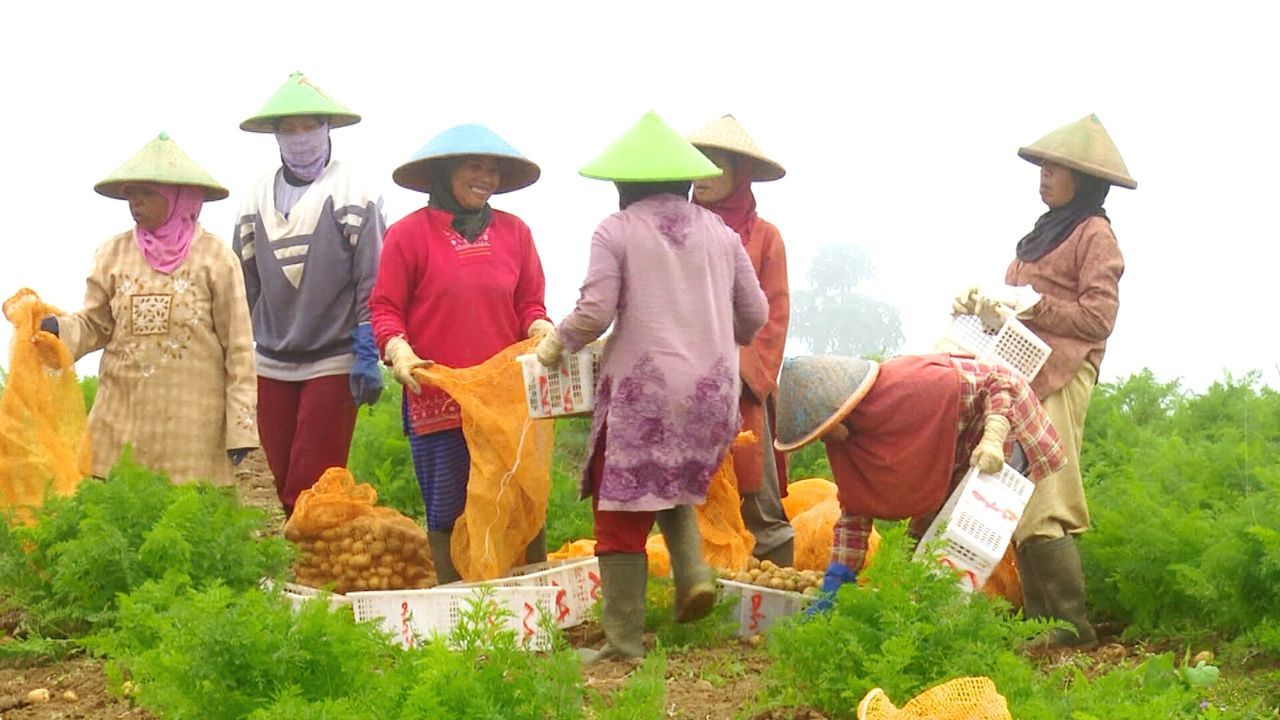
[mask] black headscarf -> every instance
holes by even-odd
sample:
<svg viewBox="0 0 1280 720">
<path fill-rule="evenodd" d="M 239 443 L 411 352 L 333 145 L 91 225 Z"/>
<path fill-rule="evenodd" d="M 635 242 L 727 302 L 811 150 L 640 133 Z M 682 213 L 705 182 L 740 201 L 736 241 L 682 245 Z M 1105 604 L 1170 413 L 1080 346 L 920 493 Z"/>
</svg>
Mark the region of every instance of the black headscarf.
<svg viewBox="0 0 1280 720">
<path fill-rule="evenodd" d="M 620 209 L 624 209 L 633 203 L 650 196 L 662 194 L 674 194 L 688 199 L 692 181 L 672 181 L 670 182 L 614 182 L 619 194 L 619 203 Z"/>
<path fill-rule="evenodd" d="M 1032 231 L 1019 241 L 1016 248 L 1016 257 L 1024 262 L 1034 262 L 1058 247 L 1076 228 L 1079 224 L 1091 217 L 1098 216 L 1109 221 L 1103 206 L 1111 184 L 1100 178 L 1077 171 L 1072 170 L 1076 188 L 1073 199 L 1065 205 L 1049 211 L 1038 218 Z"/>
<path fill-rule="evenodd" d="M 456 157 L 439 163 L 430 180 L 428 206 L 442 210 L 453 215 L 452 226 L 459 234 L 469 242 L 475 240 L 491 222 L 492 211 L 487 202 L 481 209 L 473 210 L 462 207 L 454 195 L 452 189 L 452 176 L 459 162 Z"/>
</svg>

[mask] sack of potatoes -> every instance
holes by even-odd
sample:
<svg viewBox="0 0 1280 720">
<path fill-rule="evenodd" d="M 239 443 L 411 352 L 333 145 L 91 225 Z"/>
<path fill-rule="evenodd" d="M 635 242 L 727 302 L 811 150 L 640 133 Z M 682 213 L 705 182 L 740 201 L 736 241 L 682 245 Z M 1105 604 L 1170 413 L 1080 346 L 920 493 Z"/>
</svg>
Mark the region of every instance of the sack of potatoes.
<svg viewBox="0 0 1280 720">
<path fill-rule="evenodd" d="M 426 533 L 410 519 L 386 508 L 377 508 L 375 512 L 357 517 L 343 524 L 327 528 L 310 537 L 292 531 L 286 526 L 286 538 L 295 543 L 300 551 L 294 566 L 296 581 L 310 587 L 331 587 L 338 593 L 372 590 L 391 590 L 432 587 L 436 584 Z"/>
</svg>

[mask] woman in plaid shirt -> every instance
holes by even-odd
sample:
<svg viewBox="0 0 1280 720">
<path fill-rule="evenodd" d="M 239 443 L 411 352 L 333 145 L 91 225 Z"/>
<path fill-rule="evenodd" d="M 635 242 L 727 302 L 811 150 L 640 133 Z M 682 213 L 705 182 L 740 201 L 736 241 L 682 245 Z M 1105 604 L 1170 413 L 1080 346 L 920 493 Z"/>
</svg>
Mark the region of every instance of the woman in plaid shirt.
<svg viewBox="0 0 1280 720">
<path fill-rule="evenodd" d="M 1025 474 L 1033 483 L 1061 468 L 1066 460 L 1057 435 L 1027 382 L 1004 366 L 944 355 L 905 355 L 881 363 L 833 356 L 791 358 L 783 366 L 779 390 L 777 450 L 790 452 L 820 438 L 825 444 L 843 513 L 835 527 L 832 554 L 823 590 L 832 592 L 841 584 L 854 580 L 864 561 L 873 518 L 896 520 L 911 518 L 913 534 L 921 534 L 972 464 L 987 472 L 998 472 L 1016 441 L 1024 448 L 1029 464 Z"/>
</svg>

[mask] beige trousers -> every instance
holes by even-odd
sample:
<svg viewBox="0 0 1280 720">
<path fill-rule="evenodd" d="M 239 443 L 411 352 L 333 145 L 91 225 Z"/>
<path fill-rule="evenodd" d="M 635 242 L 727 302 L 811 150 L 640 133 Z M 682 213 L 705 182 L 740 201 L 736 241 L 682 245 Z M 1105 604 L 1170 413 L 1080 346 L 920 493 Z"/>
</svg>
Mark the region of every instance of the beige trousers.
<svg viewBox="0 0 1280 720">
<path fill-rule="evenodd" d="M 1063 450 L 1067 457 L 1067 466 L 1039 482 L 1013 535 L 1013 541 L 1017 547 L 1029 540 L 1045 540 L 1083 533 L 1089 527 L 1089 513 L 1084 493 L 1080 463 L 1080 451 L 1086 414 L 1097 376 L 1097 370 L 1086 362 L 1068 384 L 1052 395 L 1041 400 L 1044 409 L 1060 438 Z"/>
</svg>

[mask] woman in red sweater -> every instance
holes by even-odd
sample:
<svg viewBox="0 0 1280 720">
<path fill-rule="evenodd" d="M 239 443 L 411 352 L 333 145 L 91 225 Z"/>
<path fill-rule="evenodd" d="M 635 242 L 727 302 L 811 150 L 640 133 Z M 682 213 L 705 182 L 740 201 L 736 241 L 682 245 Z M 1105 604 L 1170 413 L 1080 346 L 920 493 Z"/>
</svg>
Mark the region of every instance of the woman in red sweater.
<svg viewBox="0 0 1280 720">
<path fill-rule="evenodd" d="M 538 180 L 540 169 L 486 127 L 465 124 L 440 133 L 392 175 L 398 185 L 430 194 L 429 204 L 393 224 L 386 233 L 380 267 L 370 303 L 375 338 L 396 379 L 404 386 L 403 419 L 426 509 L 427 527 L 439 583 L 460 579 L 449 555 L 453 527 L 464 508 L 470 461 L 457 402 L 441 389 L 420 385 L 411 372 L 436 362 L 459 369 L 480 364 L 511 344 L 551 329 L 544 305 L 544 274 L 530 231 L 518 217 L 489 208 L 490 196 L 526 187 Z M 527 551 L 529 562 L 545 559 L 545 534 L 538 534 Z"/>
</svg>

